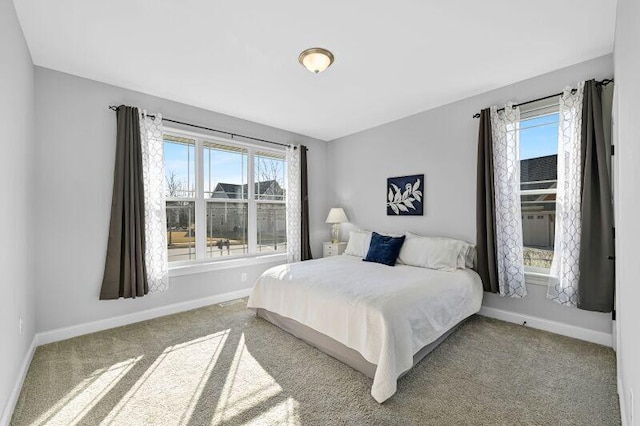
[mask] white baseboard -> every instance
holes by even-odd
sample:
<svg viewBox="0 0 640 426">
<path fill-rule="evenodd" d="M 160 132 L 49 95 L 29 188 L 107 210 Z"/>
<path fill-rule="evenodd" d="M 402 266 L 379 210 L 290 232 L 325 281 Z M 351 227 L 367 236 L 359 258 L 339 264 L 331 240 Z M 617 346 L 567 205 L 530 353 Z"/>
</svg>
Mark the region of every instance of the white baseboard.
<svg viewBox="0 0 640 426">
<path fill-rule="evenodd" d="M 613 345 L 613 335 L 610 333 L 601 332 L 559 322 L 513 312 L 490 307 L 483 306 L 478 313 L 480 315 L 522 325 L 525 320 L 527 326 L 557 334 L 582 340 L 610 347 Z"/>
<path fill-rule="evenodd" d="M 104 330 L 164 316 L 194 309 L 239 298 L 245 297 L 250 294 L 251 288 L 236 291 L 169 305 L 105 319 L 67 327 L 41 332 L 36 334 L 36 345 L 41 345 L 71 338 Z"/>
<path fill-rule="evenodd" d="M 34 336 L 20 368 L 18 376 L 3 411 L 2 416 L 0 419 L 0 425 L 5 426 L 9 425 L 14 410 L 16 405 L 25 379 L 37 345 L 37 336 Z"/>
</svg>

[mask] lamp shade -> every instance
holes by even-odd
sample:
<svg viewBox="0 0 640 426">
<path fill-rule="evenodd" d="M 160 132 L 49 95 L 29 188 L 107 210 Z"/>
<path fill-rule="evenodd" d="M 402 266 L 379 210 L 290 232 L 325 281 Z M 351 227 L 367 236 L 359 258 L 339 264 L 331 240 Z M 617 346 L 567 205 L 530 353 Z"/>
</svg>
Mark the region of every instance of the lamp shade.
<svg viewBox="0 0 640 426">
<path fill-rule="evenodd" d="M 344 223 L 348 222 L 348 219 L 343 209 L 344 208 L 331 208 L 326 220 L 326 223 L 333 223 L 331 224 L 340 223 Z"/>
</svg>

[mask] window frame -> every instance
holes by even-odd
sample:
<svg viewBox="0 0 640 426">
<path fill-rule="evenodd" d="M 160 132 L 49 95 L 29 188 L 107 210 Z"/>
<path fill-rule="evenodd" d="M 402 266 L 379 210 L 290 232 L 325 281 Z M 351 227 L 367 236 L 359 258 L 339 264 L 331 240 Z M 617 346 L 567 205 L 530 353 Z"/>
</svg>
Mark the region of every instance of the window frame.
<svg viewBox="0 0 640 426">
<path fill-rule="evenodd" d="M 163 127 L 163 144 L 165 134 L 195 140 L 195 198 L 179 197 L 166 197 L 164 202 L 177 201 L 187 201 L 194 202 L 195 215 L 195 259 L 173 261 L 169 262 L 170 276 L 175 276 L 229 267 L 242 266 L 286 259 L 286 251 L 279 251 L 266 254 L 257 251 L 257 204 L 266 202 L 255 198 L 255 175 L 254 160 L 256 152 L 266 152 L 283 157 L 286 166 L 286 149 L 282 148 L 277 148 L 237 141 L 232 139 L 170 127 Z M 204 185 L 204 150 L 206 142 L 226 145 L 247 150 L 247 199 L 221 199 L 205 198 Z M 247 235 L 248 252 L 244 254 L 236 254 L 218 257 L 207 257 L 207 227 L 206 210 L 208 202 L 220 202 L 243 203 L 248 204 Z M 286 204 L 286 200 L 268 200 L 269 203 Z"/>
<path fill-rule="evenodd" d="M 559 96 L 536 102 L 526 106 L 526 108 L 521 108 L 521 115 L 518 124 L 518 150 L 520 150 L 521 131 L 528 128 L 521 129 L 521 123 L 524 121 L 559 113 Z M 550 274 L 550 268 L 545 268 L 525 265 L 525 274 L 529 283 L 536 284 L 547 285 Z M 522 190 L 522 182 L 520 182 L 520 200 L 522 206 L 522 197 L 529 195 L 551 195 L 556 194 L 557 199 L 557 178 L 555 188 Z M 534 211 L 529 212 L 522 210 L 520 215 L 530 214 L 534 215 L 538 213 Z M 559 149 L 559 138 L 557 141 Z M 549 182 L 547 181 L 538 181 L 541 182 Z"/>
</svg>

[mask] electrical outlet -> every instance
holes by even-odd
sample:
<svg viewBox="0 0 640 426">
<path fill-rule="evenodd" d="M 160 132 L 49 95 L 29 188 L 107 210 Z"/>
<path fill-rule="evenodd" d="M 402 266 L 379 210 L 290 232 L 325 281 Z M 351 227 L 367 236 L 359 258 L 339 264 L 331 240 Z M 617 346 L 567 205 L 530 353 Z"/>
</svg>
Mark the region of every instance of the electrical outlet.
<svg viewBox="0 0 640 426">
<path fill-rule="evenodd" d="M 247 274 L 245 273 L 241 273 L 241 280 L 242 282 L 246 282 L 247 280 Z"/>
<path fill-rule="evenodd" d="M 19 331 L 20 335 L 23 335 L 23 320 L 21 316 L 19 319 Z"/>
</svg>

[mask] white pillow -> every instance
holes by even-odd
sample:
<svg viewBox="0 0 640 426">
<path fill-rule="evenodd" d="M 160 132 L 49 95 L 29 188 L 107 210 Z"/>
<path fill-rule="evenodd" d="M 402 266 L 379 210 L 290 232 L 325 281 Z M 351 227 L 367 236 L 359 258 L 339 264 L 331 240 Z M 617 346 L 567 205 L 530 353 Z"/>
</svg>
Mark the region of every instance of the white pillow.
<svg viewBox="0 0 640 426">
<path fill-rule="evenodd" d="M 475 246 L 472 245 L 463 241 L 444 237 L 437 237 L 448 240 L 453 241 L 459 246 L 460 250 L 458 257 L 458 268 L 460 269 L 473 268 L 474 261 L 475 257 Z"/>
<path fill-rule="evenodd" d="M 457 242 L 461 246 L 461 250 L 458 261 L 459 267 L 461 269 L 470 268 L 474 268 L 475 254 L 475 246 L 466 242 L 460 240 L 450 239 Z"/>
<path fill-rule="evenodd" d="M 473 268 L 475 260 L 476 254 L 476 250 L 475 245 L 473 245 L 464 241 L 446 237 L 431 237 L 434 238 L 452 241 L 459 245 L 461 251 L 460 252 L 458 258 L 458 268 L 462 269 L 469 268 Z M 412 237 L 421 237 L 410 233 L 406 233 Z"/>
<path fill-rule="evenodd" d="M 460 252 L 460 248 L 455 242 L 443 239 L 427 237 L 410 236 L 407 233 L 407 237 L 404 242 L 400 251 L 399 260 L 406 265 L 432 269 L 447 271 L 455 271 L 458 267 L 458 257 Z"/>
<path fill-rule="evenodd" d="M 364 258 L 368 252 L 371 240 L 372 233 L 367 231 L 350 231 L 349 241 L 345 250 L 344 254 L 360 257 Z"/>
<path fill-rule="evenodd" d="M 408 265 L 435 269 L 452 271 L 456 269 L 472 268 L 475 256 L 475 250 L 474 246 L 463 241 L 444 237 L 424 237 L 409 233 L 406 233 L 406 239 L 400 252 L 399 259 L 399 263 L 403 263 Z"/>
<path fill-rule="evenodd" d="M 465 257 L 465 267 L 470 269 L 474 268 L 474 266 L 476 255 L 476 249 L 475 245 L 468 244 L 468 249 L 467 254 Z"/>
</svg>

